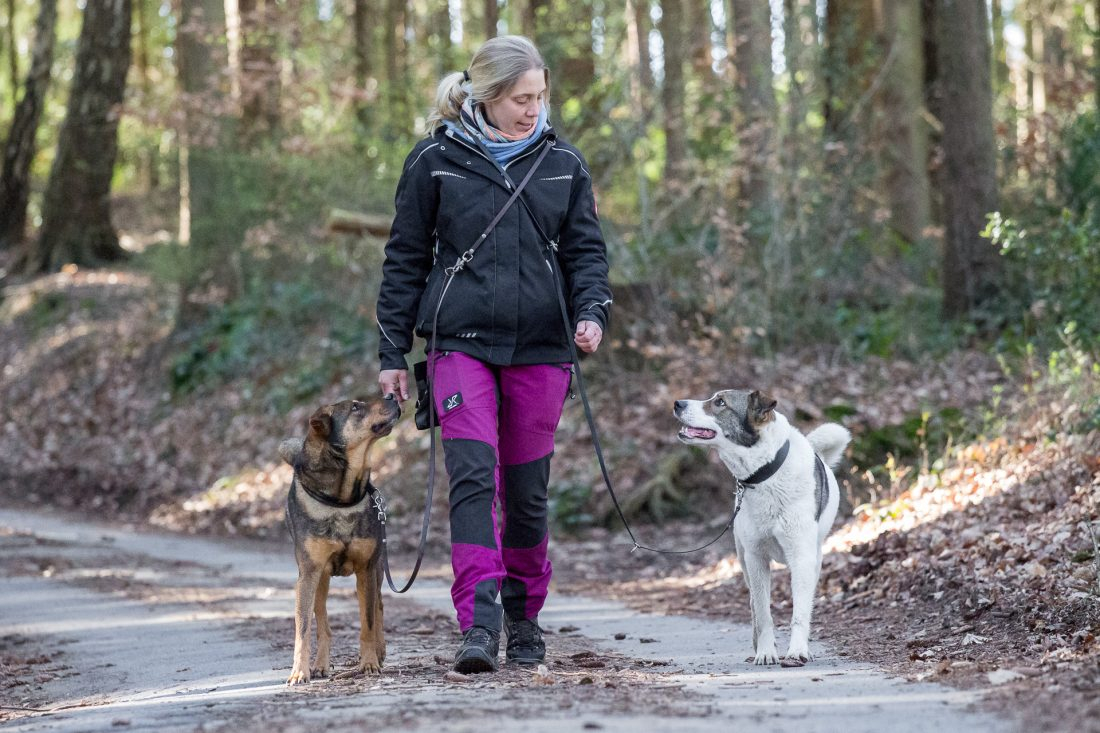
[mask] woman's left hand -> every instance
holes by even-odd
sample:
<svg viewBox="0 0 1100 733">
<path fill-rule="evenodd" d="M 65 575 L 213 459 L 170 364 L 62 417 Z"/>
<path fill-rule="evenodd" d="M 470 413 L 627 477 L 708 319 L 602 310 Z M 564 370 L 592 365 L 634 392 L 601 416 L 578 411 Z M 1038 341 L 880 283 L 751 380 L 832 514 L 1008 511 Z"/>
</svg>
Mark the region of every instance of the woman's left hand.
<svg viewBox="0 0 1100 733">
<path fill-rule="evenodd" d="M 574 337 L 575 342 L 580 349 L 586 353 L 591 353 L 595 352 L 602 339 L 603 332 L 600 326 L 595 322 L 586 320 L 582 320 L 577 325 Z"/>
</svg>

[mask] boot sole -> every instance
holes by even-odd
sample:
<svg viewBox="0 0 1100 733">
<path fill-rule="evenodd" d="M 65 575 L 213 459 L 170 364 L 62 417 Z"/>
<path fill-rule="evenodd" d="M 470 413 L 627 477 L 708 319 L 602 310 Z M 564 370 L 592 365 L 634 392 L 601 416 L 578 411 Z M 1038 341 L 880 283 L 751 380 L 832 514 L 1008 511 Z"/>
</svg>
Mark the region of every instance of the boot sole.
<svg viewBox="0 0 1100 733">
<path fill-rule="evenodd" d="M 533 666 L 544 663 L 546 657 L 533 657 L 511 656 L 507 658 L 507 663 L 525 666 Z"/>
<path fill-rule="evenodd" d="M 473 652 L 456 661 L 454 667 L 454 671 L 464 674 L 469 674 L 491 672 L 497 671 L 497 667 L 496 660 L 491 659 L 487 654 L 480 654 Z"/>
</svg>

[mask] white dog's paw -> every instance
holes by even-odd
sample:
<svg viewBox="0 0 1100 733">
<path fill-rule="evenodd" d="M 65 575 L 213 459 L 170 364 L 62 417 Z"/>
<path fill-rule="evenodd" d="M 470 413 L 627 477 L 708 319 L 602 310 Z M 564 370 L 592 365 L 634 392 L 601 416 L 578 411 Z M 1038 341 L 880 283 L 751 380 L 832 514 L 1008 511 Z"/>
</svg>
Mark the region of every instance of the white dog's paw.
<svg viewBox="0 0 1100 733">
<path fill-rule="evenodd" d="M 752 662 L 756 665 L 770 665 L 778 663 L 778 655 L 774 644 L 769 647 L 762 647 L 758 650 Z"/>
<path fill-rule="evenodd" d="M 792 640 L 785 657 L 785 666 L 799 666 L 814 659 L 808 648 L 808 643 L 804 640 Z M 795 662 L 802 663 L 796 665 Z"/>
</svg>

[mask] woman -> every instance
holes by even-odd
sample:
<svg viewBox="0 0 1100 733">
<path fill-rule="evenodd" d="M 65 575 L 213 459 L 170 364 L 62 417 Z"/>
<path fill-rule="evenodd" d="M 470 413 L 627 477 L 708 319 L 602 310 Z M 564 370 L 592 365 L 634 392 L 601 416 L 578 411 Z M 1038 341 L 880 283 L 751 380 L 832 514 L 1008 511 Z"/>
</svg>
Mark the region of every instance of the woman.
<svg viewBox="0 0 1100 733">
<path fill-rule="evenodd" d="M 475 54 L 467 71 L 446 76 L 439 86 L 428 137 L 416 145 L 406 160 L 396 194 L 396 214 L 386 252 L 377 310 L 380 333 L 380 389 L 405 401 L 409 395 L 405 355 L 411 350 L 414 333 L 429 340 L 436 319 L 433 390 L 449 477 L 454 604 L 463 638 L 454 667 L 462 673 L 496 671 L 500 631 L 507 634 L 506 658 L 515 663 L 538 664 L 546 655 L 537 616 L 545 600 L 552 569 L 547 557 L 547 489 L 554 434 L 571 380 L 569 334 L 563 323 L 553 266 L 562 276 L 575 344 L 586 353 L 595 352 L 606 328 L 611 300 L 606 254 L 586 162 L 577 150 L 559 140 L 547 120 L 548 71 L 536 47 L 526 37 L 506 36 L 488 40 Z M 445 288 L 447 269 L 455 267 L 506 203 L 537 160 L 541 161 L 522 193 Z"/>
</svg>

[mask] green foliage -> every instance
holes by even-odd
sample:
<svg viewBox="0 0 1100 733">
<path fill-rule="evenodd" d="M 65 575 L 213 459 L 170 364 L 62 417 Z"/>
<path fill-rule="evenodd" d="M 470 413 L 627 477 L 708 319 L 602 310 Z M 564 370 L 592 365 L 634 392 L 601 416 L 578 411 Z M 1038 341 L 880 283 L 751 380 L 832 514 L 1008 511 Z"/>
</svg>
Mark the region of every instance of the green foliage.
<svg viewBox="0 0 1100 733">
<path fill-rule="evenodd" d="M 904 464 L 921 463 L 924 470 L 930 468 L 931 457 L 943 455 L 947 446 L 974 434 L 974 429 L 962 411 L 956 408 L 946 407 L 934 412 L 926 411 L 908 416 L 900 423 L 882 426 L 853 435 L 850 452 L 853 465 L 861 471 L 869 471 L 878 478 Z"/>
<path fill-rule="evenodd" d="M 590 510 L 592 495 L 592 488 L 585 484 L 577 483 L 551 484 L 548 502 L 550 520 L 555 527 L 566 532 L 575 532 L 586 527 L 594 526 L 595 518 Z"/>
<path fill-rule="evenodd" d="M 1069 209 L 1080 219 L 1090 218 L 1093 224 L 1100 224 L 1100 206 L 1096 206 L 1100 198 L 1100 113 L 1093 110 L 1079 116 L 1068 129 L 1065 136 L 1064 155 L 1056 177 L 1060 191 Z"/>
<path fill-rule="evenodd" d="M 1100 353 L 1100 297 L 1096 286 L 1100 281 L 1100 224 L 1087 214 L 1080 217 L 1065 209 L 1052 225 L 1029 227 L 999 213 L 992 214 L 984 234 L 1000 247 L 1007 264 L 1008 285 L 1004 297 L 1010 320 L 1008 324 L 1009 345 L 1036 342 L 1044 348 L 1057 348 L 1067 333 L 1072 333 L 1085 349 Z"/>
</svg>

